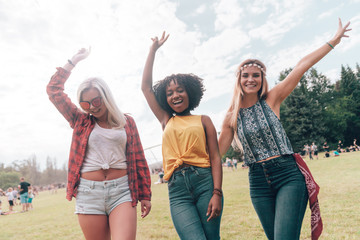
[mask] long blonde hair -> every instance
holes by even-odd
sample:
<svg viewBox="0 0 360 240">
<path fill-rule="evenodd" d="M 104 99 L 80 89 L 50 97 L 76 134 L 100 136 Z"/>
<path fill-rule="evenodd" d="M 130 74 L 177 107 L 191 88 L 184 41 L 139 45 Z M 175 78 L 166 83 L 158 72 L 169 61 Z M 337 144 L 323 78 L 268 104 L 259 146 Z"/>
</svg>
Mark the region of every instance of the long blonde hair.
<svg viewBox="0 0 360 240">
<path fill-rule="evenodd" d="M 79 86 L 77 93 L 78 102 L 82 101 L 82 93 L 92 88 L 94 88 L 98 90 L 106 107 L 108 111 L 108 114 L 107 119 L 108 123 L 112 128 L 119 129 L 124 127 L 126 123 L 126 120 L 124 115 L 117 106 L 110 90 L 108 86 L 105 81 L 100 78 L 94 77 L 93 78 L 89 78 L 83 81 Z"/>
<path fill-rule="evenodd" d="M 232 145 L 234 149 L 237 148 L 242 152 L 243 150 L 242 144 L 239 140 L 237 133 L 237 119 L 241 104 L 241 101 L 245 95 L 241 86 L 241 75 L 244 65 L 255 64 L 261 66 L 261 74 L 262 82 L 261 87 L 258 93 L 259 99 L 265 99 L 267 95 L 268 91 L 268 85 L 266 77 L 266 67 L 263 62 L 257 59 L 247 59 L 241 63 L 237 69 L 236 74 L 236 79 L 237 79 L 235 84 L 233 96 L 230 106 L 228 110 L 228 114 L 230 114 L 230 126 L 234 132 L 234 137 Z"/>
</svg>

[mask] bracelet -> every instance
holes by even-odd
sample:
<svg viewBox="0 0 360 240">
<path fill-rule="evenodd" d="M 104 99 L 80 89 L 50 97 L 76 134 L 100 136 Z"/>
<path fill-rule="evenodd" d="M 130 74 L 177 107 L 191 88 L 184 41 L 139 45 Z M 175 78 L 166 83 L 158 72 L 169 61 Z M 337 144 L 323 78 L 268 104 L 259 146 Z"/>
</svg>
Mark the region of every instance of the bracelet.
<svg viewBox="0 0 360 240">
<path fill-rule="evenodd" d="M 223 193 L 221 189 L 214 188 L 213 193 L 214 194 L 216 194 L 222 197 L 223 195 Z"/>
<path fill-rule="evenodd" d="M 219 192 L 214 190 L 213 192 L 213 196 L 215 194 L 221 197 L 223 196 L 222 193 Z"/>
<path fill-rule="evenodd" d="M 334 45 L 333 47 L 329 42 L 325 42 L 333 49 L 334 49 Z"/>
<path fill-rule="evenodd" d="M 68 58 L 68 63 L 74 67 L 75 67 L 75 66 L 71 60 L 69 59 Z"/>
</svg>

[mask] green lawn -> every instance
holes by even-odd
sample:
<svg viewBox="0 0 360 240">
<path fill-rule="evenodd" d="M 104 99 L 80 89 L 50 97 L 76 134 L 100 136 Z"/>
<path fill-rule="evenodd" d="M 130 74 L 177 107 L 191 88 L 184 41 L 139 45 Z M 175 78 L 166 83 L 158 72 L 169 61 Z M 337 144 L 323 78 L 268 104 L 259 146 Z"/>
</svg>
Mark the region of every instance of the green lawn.
<svg viewBox="0 0 360 240">
<path fill-rule="evenodd" d="M 360 152 L 354 153 L 345 153 L 338 157 L 324 158 L 320 155 L 319 160 L 307 161 L 314 177 L 320 186 L 320 194 L 319 199 L 324 227 L 321 239 L 360 239 Z M 83 239 L 82 233 L 77 221 L 77 217 L 73 214 L 75 201 L 70 202 L 65 199 L 65 192 L 62 188 L 56 195 L 48 192 L 42 192 L 33 200 L 34 210 L 24 213 L 18 213 L 4 216 L 0 216 L 0 239 L 43 240 L 64 240 Z M 239 169 L 234 171 L 224 168 L 224 180 L 223 187 L 225 200 L 223 216 L 221 226 L 221 233 L 222 239 L 251 239 L 266 239 L 255 212 L 250 201 L 248 187 L 247 170 Z M 149 216 L 144 219 L 138 218 L 138 224 L 137 239 L 143 240 L 154 239 L 178 239 L 170 217 L 166 183 L 152 186 L 153 195 L 152 202 L 152 210 Z M 308 208 L 303 224 L 301 239 L 310 239 L 310 211 Z M 5 197 L 1 197 L 3 211 L 8 211 L 8 205 Z M 153 182 L 157 181 L 157 176 L 153 176 Z M 20 211 L 20 207 L 16 206 L 15 210 Z"/>
</svg>

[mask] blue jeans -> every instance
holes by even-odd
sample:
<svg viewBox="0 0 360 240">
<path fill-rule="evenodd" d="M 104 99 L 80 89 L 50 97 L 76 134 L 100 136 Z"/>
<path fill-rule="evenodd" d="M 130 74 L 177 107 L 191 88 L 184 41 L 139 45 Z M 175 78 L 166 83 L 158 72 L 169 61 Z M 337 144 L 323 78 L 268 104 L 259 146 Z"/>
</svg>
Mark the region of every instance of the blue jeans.
<svg viewBox="0 0 360 240">
<path fill-rule="evenodd" d="M 249 169 L 250 197 L 268 239 L 273 240 L 292 240 L 299 239 L 300 235 L 303 218 L 305 213 L 308 200 L 308 194 L 304 178 L 297 165 L 292 155 L 286 155 L 263 162 L 250 164 Z"/>
<path fill-rule="evenodd" d="M 213 187 L 213 180 L 211 170 L 211 168 L 205 168 L 190 166 L 174 172 L 168 183 L 171 216 L 176 230 L 180 238 L 184 240 L 190 240 L 194 239 L 198 240 L 215 239 L 220 239 L 220 225 L 221 215 L 207 222 L 207 218 L 206 214 L 209 202 L 212 197 Z"/>
</svg>

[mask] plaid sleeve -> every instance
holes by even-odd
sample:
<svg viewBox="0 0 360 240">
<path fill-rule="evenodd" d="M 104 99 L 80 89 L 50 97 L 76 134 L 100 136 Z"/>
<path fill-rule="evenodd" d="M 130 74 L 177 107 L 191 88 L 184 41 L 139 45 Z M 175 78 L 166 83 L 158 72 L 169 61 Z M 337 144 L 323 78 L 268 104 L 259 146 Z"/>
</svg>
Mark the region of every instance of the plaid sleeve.
<svg viewBox="0 0 360 240">
<path fill-rule="evenodd" d="M 138 181 L 139 193 L 139 200 L 151 200 L 151 179 L 148 165 L 147 164 L 144 153 L 140 138 L 138 132 L 135 121 L 131 118 L 129 118 L 131 123 L 131 129 L 133 136 L 133 146 L 134 146 L 133 150 L 135 155 L 136 167 Z"/>
<path fill-rule="evenodd" d="M 51 102 L 53 103 L 58 110 L 65 118 L 70 124 L 71 128 L 74 128 L 75 124 L 78 114 L 82 113 L 71 101 L 67 94 L 64 93 L 64 85 L 71 73 L 62 68 L 57 68 L 57 72 L 52 76 L 50 81 L 47 87 L 47 93 Z"/>
</svg>

